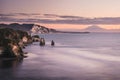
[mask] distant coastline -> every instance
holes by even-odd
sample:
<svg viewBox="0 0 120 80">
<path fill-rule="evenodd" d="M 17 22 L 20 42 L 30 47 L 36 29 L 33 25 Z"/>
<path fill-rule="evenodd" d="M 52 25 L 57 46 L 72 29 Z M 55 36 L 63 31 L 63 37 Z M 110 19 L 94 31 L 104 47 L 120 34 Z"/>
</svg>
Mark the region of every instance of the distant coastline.
<svg viewBox="0 0 120 80">
<path fill-rule="evenodd" d="M 55 33 L 66 33 L 77 34 L 87 34 L 91 32 L 77 32 L 73 31 L 75 32 L 71 31 L 58 31 Z"/>
<path fill-rule="evenodd" d="M 48 33 L 46 34 L 51 33 L 65 33 L 78 34 L 82 34 L 91 33 L 88 31 L 82 31 L 78 32 L 74 31 L 62 31 L 50 28 L 48 28 L 45 26 L 34 24 L 28 24 L 24 23 L 24 24 L 15 23 L 7 24 L 1 23 L 0 26 L 0 28 L 10 28 L 15 30 L 19 30 L 26 31 L 32 33 L 42 33 L 40 34 Z"/>
</svg>

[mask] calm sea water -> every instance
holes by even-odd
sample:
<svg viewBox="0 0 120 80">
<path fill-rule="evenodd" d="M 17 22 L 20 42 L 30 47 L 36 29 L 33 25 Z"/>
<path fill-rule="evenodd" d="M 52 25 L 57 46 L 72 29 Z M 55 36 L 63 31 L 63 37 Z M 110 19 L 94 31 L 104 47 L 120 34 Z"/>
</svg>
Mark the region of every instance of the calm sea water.
<svg viewBox="0 0 120 80">
<path fill-rule="evenodd" d="M 44 47 L 40 47 L 38 42 L 36 42 L 28 46 L 24 49 L 25 52 L 29 52 L 28 57 L 22 60 L 14 60 L 8 61 L 0 60 L 0 79 L 3 80 L 120 80 L 120 54 L 120 33 L 91 33 L 89 34 L 41 34 L 38 36 L 43 37 L 44 37 L 46 41 L 46 45 Z M 55 40 L 55 45 L 54 47 L 50 46 L 51 40 Z"/>
<path fill-rule="evenodd" d="M 103 52 L 101 50 L 108 50 L 108 51 L 106 51 L 106 52 L 107 55 L 107 53 L 110 54 L 110 52 L 109 52 L 110 50 L 114 52 L 111 52 L 112 55 L 113 54 L 117 54 L 119 52 L 120 48 L 120 33 L 92 33 L 88 34 L 44 34 L 39 36 L 45 38 L 49 45 L 50 43 L 50 41 L 53 40 L 57 43 L 56 47 L 67 48 L 76 48 L 81 50 L 82 49 L 96 51 L 98 52 L 100 50 L 102 54 L 103 53 L 105 53 L 104 51 Z"/>
</svg>

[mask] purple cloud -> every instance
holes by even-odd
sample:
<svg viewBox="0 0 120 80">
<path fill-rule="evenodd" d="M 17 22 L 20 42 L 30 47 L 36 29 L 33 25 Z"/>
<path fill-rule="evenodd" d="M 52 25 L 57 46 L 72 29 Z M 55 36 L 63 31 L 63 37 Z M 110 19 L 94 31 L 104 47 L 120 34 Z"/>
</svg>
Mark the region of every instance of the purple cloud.
<svg viewBox="0 0 120 80">
<path fill-rule="evenodd" d="M 12 22 L 10 21 L 17 22 L 26 22 L 39 23 L 54 24 L 76 24 L 87 25 L 96 24 L 111 25 L 119 25 L 120 23 L 120 17 L 104 17 L 100 18 L 102 17 L 98 18 L 100 17 L 96 18 L 89 18 L 77 16 L 70 16 L 64 15 L 50 14 L 34 14 L 20 13 L 17 13 L 13 14 L 0 14 L 0 21 L 5 22 L 10 22 L 8 21 Z M 38 18 L 28 18 L 30 17 L 21 19 L 17 18 L 14 18 L 14 16 L 17 17 L 19 15 L 29 16 L 27 15 L 31 16 L 35 16 L 42 15 Z"/>
</svg>

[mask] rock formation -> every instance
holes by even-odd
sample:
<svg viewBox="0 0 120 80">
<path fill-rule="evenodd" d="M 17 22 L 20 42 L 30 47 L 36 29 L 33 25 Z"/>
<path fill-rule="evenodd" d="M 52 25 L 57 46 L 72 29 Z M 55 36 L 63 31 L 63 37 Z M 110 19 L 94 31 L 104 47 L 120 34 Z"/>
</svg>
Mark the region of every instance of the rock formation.
<svg viewBox="0 0 120 80">
<path fill-rule="evenodd" d="M 45 26 L 34 24 L 23 24 L 15 23 L 7 24 L 1 23 L 0 26 L 0 28 L 10 28 L 15 30 L 19 30 L 26 31 L 32 33 L 43 33 L 41 34 L 46 33 L 54 33 L 58 32 L 54 29 L 50 28 L 48 28 Z"/>
<path fill-rule="evenodd" d="M 28 33 L 23 31 L 10 29 L 11 28 L 1 28 L 0 31 L 0 57 L 4 57 L 8 58 L 15 57 L 19 58 L 24 57 L 24 52 L 22 50 L 22 46 L 24 46 L 24 45 L 32 42 L 32 38 L 28 35 Z"/>
</svg>

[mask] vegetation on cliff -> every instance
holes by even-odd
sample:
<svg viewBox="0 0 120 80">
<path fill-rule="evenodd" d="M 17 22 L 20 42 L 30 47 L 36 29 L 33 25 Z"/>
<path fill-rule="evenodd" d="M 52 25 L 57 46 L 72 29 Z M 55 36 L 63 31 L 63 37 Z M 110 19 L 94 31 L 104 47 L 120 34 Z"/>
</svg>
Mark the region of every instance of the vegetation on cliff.
<svg viewBox="0 0 120 80">
<path fill-rule="evenodd" d="M 22 31 L 18 30 L 14 30 L 9 28 L 1 28 L 0 31 L 0 49 L 1 53 L 0 51 L 0 57 L 5 57 L 9 58 L 14 57 L 24 57 L 24 51 L 23 53 L 22 48 L 24 45 L 32 42 L 32 40 L 31 36 L 29 36 L 27 32 Z"/>
<path fill-rule="evenodd" d="M 0 23 L 0 28 L 10 28 L 16 30 L 29 31 L 31 30 L 34 24 L 22 24 L 16 23 L 6 24 L 2 23 L 1 25 Z"/>
</svg>

